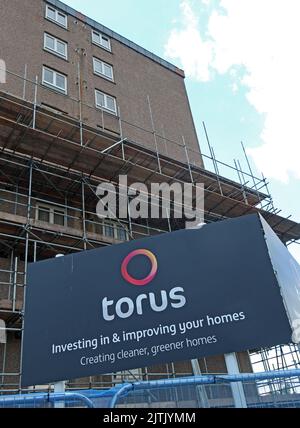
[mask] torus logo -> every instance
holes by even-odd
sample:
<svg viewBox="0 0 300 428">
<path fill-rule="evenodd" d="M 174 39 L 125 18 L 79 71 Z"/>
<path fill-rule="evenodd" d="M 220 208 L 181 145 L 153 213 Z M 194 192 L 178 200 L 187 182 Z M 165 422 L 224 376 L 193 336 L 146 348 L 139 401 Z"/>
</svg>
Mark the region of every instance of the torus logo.
<svg viewBox="0 0 300 428">
<path fill-rule="evenodd" d="M 105 321 L 112 321 L 117 317 L 123 319 L 130 318 L 133 314 L 142 316 L 145 310 L 150 308 L 153 312 L 163 312 L 170 306 L 175 309 L 182 308 L 186 303 L 186 299 L 184 295 L 184 289 L 181 287 L 175 287 L 168 291 L 164 290 L 159 290 L 154 293 L 154 292 L 140 294 L 133 299 L 129 297 L 122 297 L 116 302 L 106 297 L 102 300 L 102 316 Z M 124 280 L 128 283 L 137 286 L 146 286 L 155 278 L 158 272 L 158 262 L 156 257 L 151 251 L 144 249 L 139 249 L 133 251 L 127 255 L 121 264 L 121 274 Z M 151 265 L 150 273 L 144 278 L 138 279 L 129 274 L 128 269 L 129 264 L 136 256 L 144 256 L 150 261 Z M 159 283 L 155 284 L 155 288 L 158 288 Z M 117 288 L 121 284 L 116 284 Z"/>
<path fill-rule="evenodd" d="M 157 273 L 158 269 L 158 265 L 157 260 L 155 256 L 151 251 L 143 249 L 139 249 L 141 250 L 136 250 L 130 253 L 124 260 L 121 267 L 121 272 L 123 277 L 127 282 L 136 286 L 144 286 L 150 283 L 155 277 Z M 148 276 L 143 279 L 138 279 L 134 278 L 129 274 L 127 269 L 130 262 L 135 256 L 145 256 L 150 260 L 151 264 L 151 270 Z"/>
</svg>

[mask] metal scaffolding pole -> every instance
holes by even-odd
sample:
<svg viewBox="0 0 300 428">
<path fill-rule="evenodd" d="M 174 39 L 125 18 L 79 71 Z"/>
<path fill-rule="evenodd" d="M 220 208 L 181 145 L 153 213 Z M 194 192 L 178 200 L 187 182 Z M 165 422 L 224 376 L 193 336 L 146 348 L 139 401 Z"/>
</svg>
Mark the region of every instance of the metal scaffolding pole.
<svg viewBox="0 0 300 428">
<path fill-rule="evenodd" d="M 150 97 L 151 96 L 147 95 L 147 99 L 149 108 L 151 121 L 153 137 L 154 137 L 155 148 L 157 156 L 157 159 L 159 171 L 160 175 L 162 172 L 160 158 L 158 144 L 156 131 L 154 121 L 152 109 L 151 104 Z"/>
<path fill-rule="evenodd" d="M 27 75 L 27 71 L 28 67 L 26 63 L 24 69 L 24 74 L 23 89 L 23 100 L 27 99 L 26 98 L 26 91 Z"/>
<path fill-rule="evenodd" d="M 209 139 L 207 129 L 205 123 L 206 122 L 203 122 L 203 126 L 207 142 L 211 156 L 211 160 L 212 160 L 215 172 L 217 179 L 219 190 L 220 190 L 220 194 L 223 195 L 223 192 L 220 180 L 219 175 L 218 165 L 214 155 L 214 152 Z"/>
<path fill-rule="evenodd" d="M 78 94 L 79 112 L 79 117 L 80 135 L 80 143 L 82 147 L 83 145 L 83 131 L 82 104 L 82 95 L 83 97 L 82 89 L 82 85 L 81 70 L 80 63 L 79 61 L 77 65 L 78 77 Z"/>
<path fill-rule="evenodd" d="M 36 76 L 35 84 L 34 89 L 34 100 L 33 115 L 33 119 L 32 128 L 35 129 L 36 127 L 36 121 L 37 105 L 37 101 L 38 83 L 38 76 Z"/>
<path fill-rule="evenodd" d="M 195 184 L 192 172 L 189 156 L 187 146 L 186 147 L 186 142 L 184 136 L 182 136 L 182 139 L 184 146 L 187 162 L 190 175 L 192 185 L 193 184 Z"/>
<path fill-rule="evenodd" d="M 14 313 L 16 309 L 16 305 L 17 287 L 17 283 L 18 265 L 18 257 L 15 257 L 14 270 L 13 288 L 13 311 Z"/>
<path fill-rule="evenodd" d="M 30 222 L 31 215 L 32 193 L 33 171 L 33 163 L 30 161 L 29 183 L 28 190 L 28 199 L 27 214 L 26 237 L 25 249 L 24 272 L 23 296 L 23 308 L 22 315 L 23 313 L 22 322 L 22 328 L 21 345 L 20 366 L 20 370 L 21 374 L 19 380 L 19 391 L 22 392 L 21 380 L 22 382 L 22 370 L 23 348 L 23 343 L 24 337 L 23 333 L 24 329 L 24 311 L 26 300 L 27 279 L 28 267 L 29 245 L 29 233 L 28 229 Z"/>
<path fill-rule="evenodd" d="M 81 182 L 81 186 L 82 206 L 82 218 L 83 236 L 84 246 L 84 250 L 87 250 L 87 243 L 86 224 L 86 219 L 85 200 L 85 185 L 84 181 Z"/>
</svg>

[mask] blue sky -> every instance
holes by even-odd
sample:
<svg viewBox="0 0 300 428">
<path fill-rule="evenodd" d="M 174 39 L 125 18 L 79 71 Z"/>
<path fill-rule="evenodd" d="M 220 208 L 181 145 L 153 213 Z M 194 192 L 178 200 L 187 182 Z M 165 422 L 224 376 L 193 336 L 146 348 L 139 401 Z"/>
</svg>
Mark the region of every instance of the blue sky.
<svg viewBox="0 0 300 428">
<path fill-rule="evenodd" d="M 245 144 L 255 173 L 260 177 L 262 172 L 267 176 L 276 207 L 282 209 L 282 215 L 292 215 L 294 220 L 300 221 L 299 185 L 300 181 L 299 161 L 300 157 L 299 103 L 300 95 L 300 63 L 298 57 L 298 42 L 300 38 L 300 29 L 297 18 L 300 13 L 300 4 L 299 0 L 213 0 L 111 0 L 65 0 L 64 2 L 151 51 L 184 69 L 187 75 L 186 84 L 202 151 L 209 154 L 201 122 L 205 120 L 211 142 L 219 159 L 233 165 L 233 159 L 239 159 L 246 170 L 246 166 L 240 142 Z M 300 244 L 289 247 L 293 253 L 300 261 Z"/>
</svg>

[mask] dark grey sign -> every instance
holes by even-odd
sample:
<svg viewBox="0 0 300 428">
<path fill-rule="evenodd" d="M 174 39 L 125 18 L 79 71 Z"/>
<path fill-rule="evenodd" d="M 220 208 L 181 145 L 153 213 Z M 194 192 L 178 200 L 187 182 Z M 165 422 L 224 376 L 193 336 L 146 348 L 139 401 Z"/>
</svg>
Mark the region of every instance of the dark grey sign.
<svg viewBox="0 0 300 428">
<path fill-rule="evenodd" d="M 268 252 L 261 220 L 257 214 L 207 225 L 199 230 L 185 230 L 132 242 L 31 264 L 29 268 L 28 286 L 26 297 L 22 376 L 22 385 L 26 386 L 114 372 L 157 364 L 286 343 L 291 341 L 292 332 Z"/>
</svg>

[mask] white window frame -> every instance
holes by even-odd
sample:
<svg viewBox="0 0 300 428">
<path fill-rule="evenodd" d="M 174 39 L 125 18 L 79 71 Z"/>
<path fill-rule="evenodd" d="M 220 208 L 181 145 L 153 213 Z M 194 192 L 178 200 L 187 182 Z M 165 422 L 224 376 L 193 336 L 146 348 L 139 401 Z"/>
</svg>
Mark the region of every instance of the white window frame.
<svg viewBox="0 0 300 428">
<path fill-rule="evenodd" d="M 114 82 L 114 73 L 113 66 L 95 57 L 93 57 L 93 68 L 94 74 L 95 74 L 108 80 Z M 104 66 L 110 67 L 112 73 L 112 77 L 107 76 L 104 72 Z M 97 63 L 101 64 L 102 72 L 97 71 L 95 65 Z"/>
<path fill-rule="evenodd" d="M 95 89 L 95 100 L 96 108 L 103 110 L 107 112 L 116 116 L 117 116 L 117 103 L 116 98 L 101 91 L 97 89 Z M 104 97 L 105 105 L 103 106 L 99 105 L 97 99 L 97 95 L 98 93 L 103 95 Z M 114 100 L 115 110 L 113 110 L 106 106 L 108 105 L 107 100 L 108 97 Z"/>
<path fill-rule="evenodd" d="M 110 52 L 112 51 L 111 46 L 111 39 L 107 36 L 98 31 L 92 30 L 92 43 Z M 109 47 L 107 47 L 102 43 L 103 38 L 107 39 L 108 41 Z M 100 42 L 96 41 L 94 36 L 96 36 L 100 38 Z"/>
<path fill-rule="evenodd" d="M 44 85 L 57 91 L 60 93 L 65 94 L 67 94 L 68 88 L 68 80 L 66 75 L 62 73 L 57 72 L 57 71 L 50 68 L 51 67 L 43 66 L 43 70 L 42 75 L 43 73 L 42 79 L 43 85 Z M 55 82 L 56 82 L 57 76 L 61 76 L 65 78 L 65 89 L 63 89 L 60 87 L 52 83 L 45 81 L 45 72 L 46 70 L 50 71 L 53 73 L 54 73 L 55 78 Z"/>
<path fill-rule="evenodd" d="M 45 50 L 54 54 L 66 60 L 68 59 L 68 44 L 62 40 L 53 36 L 50 34 L 45 32 L 44 35 L 44 48 Z M 57 49 L 57 43 L 59 42 L 63 44 L 64 44 L 66 49 L 65 50 L 66 54 L 64 55 L 61 54 Z M 55 47 L 54 50 L 48 47 L 46 44 L 47 37 L 53 38 Z"/>
<path fill-rule="evenodd" d="M 38 202 L 36 205 L 36 220 L 39 221 L 45 222 L 45 223 L 58 226 L 65 227 L 67 226 L 66 209 L 62 207 Z M 64 213 L 63 220 L 64 218 L 64 224 L 60 225 L 54 222 L 55 214 L 56 210 Z M 50 211 L 49 216 L 49 222 L 44 221 L 39 219 L 39 212 L 40 208 L 42 211 L 43 209 L 48 210 Z"/>
<path fill-rule="evenodd" d="M 48 5 L 46 5 L 46 9 L 45 18 L 58 25 L 66 29 L 68 28 L 68 15 L 52 6 Z M 61 24 L 58 19 L 58 14 L 60 14 L 64 16 L 65 18 L 65 25 Z M 48 11 L 49 9 L 53 11 L 55 11 L 55 19 L 53 19 L 49 16 L 48 15 Z"/>
</svg>

